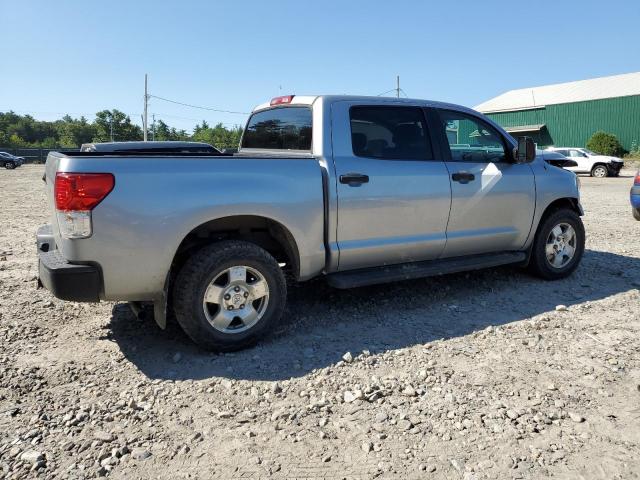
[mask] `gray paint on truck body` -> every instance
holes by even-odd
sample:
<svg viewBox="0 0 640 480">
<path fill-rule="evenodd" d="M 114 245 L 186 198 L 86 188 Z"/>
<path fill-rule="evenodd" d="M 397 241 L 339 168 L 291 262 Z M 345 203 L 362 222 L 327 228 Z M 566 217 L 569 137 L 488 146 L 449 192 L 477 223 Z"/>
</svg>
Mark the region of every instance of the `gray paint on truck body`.
<svg viewBox="0 0 640 480">
<path fill-rule="evenodd" d="M 47 190 L 52 204 L 55 172 L 109 172 L 115 176 L 115 188 L 93 211 L 93 233 L 90 238 L 75 240 L 61 238 L 52 207 L 52 224 L 56 245 L 70 262 L 99 264 L 102 272 L 104 289 L 100 297 L 106 300 L 156 300 L 163 297 L 172 261 L 183 239 L 195 228 L 213 220 L 240 215 L 260 216 L 278 222 L 292 235 L 299 257 L 299 280 L 347 269 L 452 256 L 492 250 L 492 242 L 500 246 L 499 250 L 526 250 L 532 243 L 535 230 L 546 207 L 559 198 L 579 199 L 575 175 L 537 159 L 530 164 L 505 164 L 491 172 L 498 181 L 509 178 L 508 171 L 516 174 L 518 182 L 492 192 L 495 186 L 478 183 L 476 194 L 455 196 L 458 188 L 450 185 L 450 169 L 461 166 L 440 160 L 410 163 L 359 158 L 353 155 L 350 144 L 350 128 L 345 110 L 350 105 L 406 105 L 456 110 L 480 116 L 477 112 L 461 106 L 427 101 L 373 97 L 319 96 L 308 102 L 313 114 L 312 152 L 242 151 L 234 157 L 188 156 L 76 156 L 52 152 L 47 159 Z M 450 217 L 458 202 L 481 202 L 484 195 L 497 194 L 472 217 L 478 228 L 461 227 L 452 236 L 448 251 L 447 225 L 456 225 Z M 339 183 L 339 176 L 347 170 L 367 167 L 371 183 L 355 188 Z M 518 207 L 509 213 L 510 230 L 501 233 L 500 205 Z M 516 147 L 516 141 L 490 119 L 482 117 L 502 133 L 510 147 Z M 480 238 L 477 231 L 484 223 L 492 227 Z"/>
</svg>

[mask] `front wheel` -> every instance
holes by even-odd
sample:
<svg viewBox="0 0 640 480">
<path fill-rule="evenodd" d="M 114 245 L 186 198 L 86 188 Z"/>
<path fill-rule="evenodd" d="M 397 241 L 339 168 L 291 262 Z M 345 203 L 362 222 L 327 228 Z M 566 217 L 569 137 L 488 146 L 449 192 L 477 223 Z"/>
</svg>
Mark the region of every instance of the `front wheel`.
<svg viewBox="0 0 640 480">
<path fill-rule="evenodd" d="M 12 162 L 6 162 L 4 166 L 5 166 L 6 169 L 14 169 L 16 168 L 16 164 Z"/>
<path fill-rule="evenodd" d="M 174 290 L 174 308 L 177 320 L 185 332 L 192 340 L 205 349 L 219 351 L 230 351 L 242 349 L 253 344 L 273 330 L 282 315 L 286 299 L 286 285 L 283 273 L 277 262 L 268 252 L 254 244 L 242 241 L 222 241 L 203 248 L 195 253 L 184 265 L 176 278 Z"/>
<path fill-rule="evenodd" d="M 596 165 L 592 168 L 591 172 L 591 176 L 598 178 L 603 178 L 608 176 L 608 170 L 606 166 L 604 165 Z"/>
<path fill-rule="evenodd" d="M 584 252 L 585 238 L 585 230 L 581 219 L 577 213 L 569 209 L 560 209 L 544 218 L 537 232 L 532 249 L 529 266 L 533 273 L 545 279 L 552 280 L 561 279 L 567 277 L 577 268 Z"/>
</svg>

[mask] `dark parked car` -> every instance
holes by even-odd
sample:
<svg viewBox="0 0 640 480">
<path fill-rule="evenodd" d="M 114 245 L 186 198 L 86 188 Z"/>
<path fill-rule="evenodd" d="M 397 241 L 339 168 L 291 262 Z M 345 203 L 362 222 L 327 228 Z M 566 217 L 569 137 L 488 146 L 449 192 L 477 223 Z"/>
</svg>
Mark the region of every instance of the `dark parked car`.
<svg viewBox="0 0 640 480">
<path fill-rule="evenodd" d="M 24 158 L 15 156 L 6 152 L 0 152 L 0 166 L 1 166 L 7 169 L 15 169 L 16 167 L 21 166 L 24 162 Z"/>
</svg>

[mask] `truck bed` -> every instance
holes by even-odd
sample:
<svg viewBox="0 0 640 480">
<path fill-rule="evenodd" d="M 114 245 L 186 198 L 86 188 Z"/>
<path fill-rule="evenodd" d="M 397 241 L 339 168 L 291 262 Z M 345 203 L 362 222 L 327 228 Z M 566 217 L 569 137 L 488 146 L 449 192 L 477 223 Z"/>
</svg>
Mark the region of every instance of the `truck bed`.
<svg viewBox="0 0 640 480">
<path fill-rule="evenodd" d="M 305 279 L 318 274 L 325 266 L 324 231 L 324 199 L 322 173 L 317 159 L 307 153 L 288 156 L 263 154 L 164 154 L 124 152 L 116 154 L 101 152 L 77 152 L 72 154 L 53 153 L 48 156 L 46 168 L 47 195 L 52 206 L 54 181 L 57 172 L 112 173 L 115 178 L 115 188 L 92 212 L 93 235 L 89 238 L 78 240 L 61 238 L 53 207 L 51 208 L 53 233 L 56 245 L 70 262 L 81 264 L 87 262 L 98 265 L 106 288 L 100 295 L 101 300 L 150 300 L 164 289 L 166 278 L 175 254 L 184 238 L 196 228 L 213 220 L 230 216 L 263 217 L 281 223 L 296 241 L 299 255 L 299 278 Z"/>
</svg>

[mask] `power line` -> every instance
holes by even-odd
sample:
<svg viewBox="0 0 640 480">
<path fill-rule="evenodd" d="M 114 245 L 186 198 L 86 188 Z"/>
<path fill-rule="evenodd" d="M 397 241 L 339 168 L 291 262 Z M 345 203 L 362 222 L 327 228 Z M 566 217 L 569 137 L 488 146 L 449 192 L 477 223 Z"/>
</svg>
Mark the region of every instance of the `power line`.
<svg viewBox="0 0 640 480">
<path fill-rule="evenodd" d="M 170 114 L 160 113 L 157 112 L 153 114 L 160 118 L 170 118 L 175 119 L 195 121 L 196 122 L 207 121 L 207 118 L 199 118 L 179 116 Z M 220 122 L 213 120 L 209 119 L 208 123 L 220 123 L 224 125 L 233 126 L 242 126 L 238 123 L 224 122 Z"/>
<path fill-rule="evenodd" d="M 226 110 L 209 107 L 200 106 L 186 103 L 154 95 L 149 94 L 148 97 L 153 98 L 172 103 L 188 107 L 221 113 L 234 114 L 244 115 L 248 115 L 249 112 L 243 112 Z"/>
<path fill-rule="evenodd" d="M 388 90 L 377 95 L 375 96 L 381 96 L 386 94 L 392 92 L 396 91 L 396 88 L 394 88 L 389 90 Z"/>
</svg>

